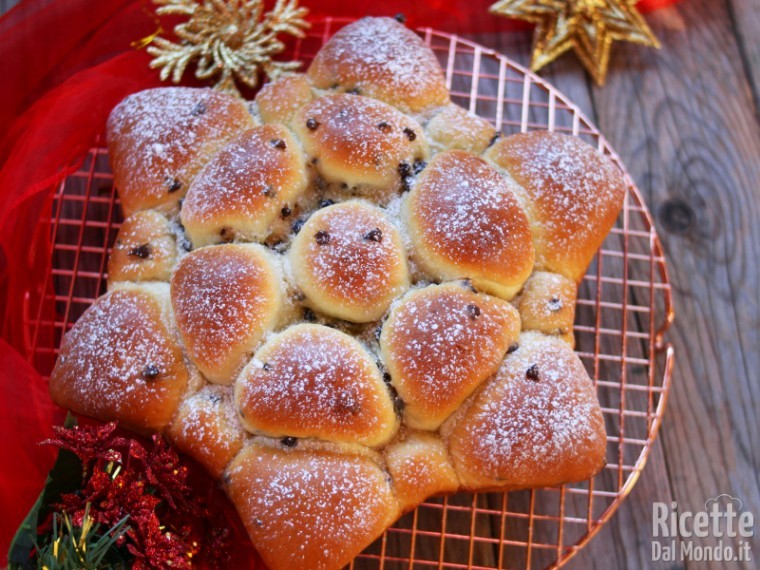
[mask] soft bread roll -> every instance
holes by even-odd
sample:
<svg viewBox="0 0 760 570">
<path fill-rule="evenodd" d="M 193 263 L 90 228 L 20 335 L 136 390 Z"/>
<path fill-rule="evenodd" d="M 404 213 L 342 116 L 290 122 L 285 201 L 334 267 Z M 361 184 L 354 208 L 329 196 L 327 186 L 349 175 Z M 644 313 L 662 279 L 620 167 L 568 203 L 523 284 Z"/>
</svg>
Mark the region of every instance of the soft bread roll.
<svg viewBox="0 0 760 570">
<path fill-rule="evenodd" d="M 393 385 L 404 403 L 404 422 L 411 427 L 432 430 L 437 428 L 485 379 L 496 371 L 509 346 L 517 339 L 520 329 L 518 312 L 506 301 L 483 294 L 477 294 L 457 282 L 443 285 L 434 285 L 411 291 L 393 308 L 380 334 L 380 345 L 383 359 Z"/>
<path fill-rule="evenodd" d="M 295 112 L 313 98 L 312 87 L 307 77 L 301 74 L 285 76 L 263 86 L 255 98 L 261 118 L 264 123 L 277 123 L 288 124 Z"/>
<path fill-rule="evenodd" d="M 510 299 L 517 293 L 529 276 L 533 267 L 534 253 L 529 222 L 513 193 L 512 185 L 482 159 L 464 151 L 447 151 L 437 155 L 422 173 L 404 204 L 402 213 L 414 246 L 414 258 L 421 267 L 436 280 L 469 278 L 475 286 L 500 297 Z"/>
<path fill-rule="evenodd" d="M 437 113 L 432 118 L 425 126 L 425 131 L 432 151 L 437 153 L 446 150 L 463 150 L 478 154 L 483 153 L 497 136 L 497 132 L 487 120 L 470 113 L 458 105 L 451 103 L 444 107 Z"/>
<path fill-rule="evenodd" d="M 561 274 L 577 282 L 581 280 L 586 269 L 612 227 L 622 206 L 626 188 L 622 173 L 612 161 L 579 138 L 545 131 L 536 131 L 513 135 L 496 142 L 486 154 L 486 158 L 505 170 L 522 189 L 521 200 L 530 217 L 536 251 L 536 268 Z"/>
<path fill-rule="evenodd" d="M 238 455 L 229 468 L 226 478 L 227 493 L 237 510 L 252 540 L 268 567 L 275 569 L 310 570 L 339 570 L 379 536 L 398 517 L 399 511 L 387 475 L 370 455 L 339 453 L 325 449 L 302 449 L 301 443 L 290 449 L 278 447 L 258 438 Z"/>
<path fill-rule="evenodd" d="M 161 432 L 167 426 L 178 407 L 188 384 L 188 372 L 172 329 L 168 286 L 164 284 L 139 285 L 123 285 L 99 298 L 84 313 L 64 338 L 60 354 L 50 378 L 49 388 L 53 401 L 67 409 L 105 421 L 117 421 L 123 426 L 142 433 Z"/>
<path fill-rule="evenodd" d="M 169 221 L 165 216 L 154 210 L 147 210 L 134 214 L 125 220 L 119 230 L 108 263 L 108 281 L 109 287 L 114 283 L 125 281 L 169 281 L 173 268 L 177 261 L 177 249 L 176 238 Z"/>
<path fill-rule="evenodd" d="M 459 482 L 455 471 L 450 461 L 446 446 L 436 434 L 424 432 L 409 432 L 384 450 L 387 467 L 393 479 L 394 488 L 402 510 L 410 510 L 420 504 L 432 495 L 453 493 L 459 489 Z"/>
<path fill-rule="evenodd" d="M 166 434 L 169 441 L 181 451 L 187 454 L 204 466 L 215 479 L 220 478 L 225 468 L 242 448 L 247 436 L 235 413 L 232 388 L 227 386 L 207 385 L 183 401 Z"/>
<path fill-rule="evenodd" d="M 309 67 L 308 74 L 316 87 L 323 89 L 338 88 L 344 91 L 351 91 L 381 100 L 406 112 L 418 112 L 447 103 L 449 98 L 442 71 L 434 53 L 416 34 L 392 19 L 367 17 L 343 27 L 320 49 Z"/>
<path fill-rule="evenodd" d="M 542 332 L 549 335 L 558 335 L 572 347 L 574 346 L 573 325 L 577 293 L 577 286 L 575 282 L 558 274 L 538 271 L 533 273 L 526 283 L 516 302 L 521 318 L 523 330 L 533 330 Z"/>
<path fill-rule="evenodd" d="M 514 489 L 550 486 L 589 479 L 598 473 L 605 464 L 606 437 L 603 418 L 594 387 L 583 365 L 575 353 L 560 339 L 529 331 L 520 336 L 518 349 L 508 355 L 496 376 L 474 395 L 471 402 L 460 410 L 441 431 L 448 437 L 450 455 L 463 487 L 472 490 L 499 487 Z"/>
<path fill-rule="evenodd" d="M 253 126 L 254 121 L 242 100 L 214 90 L 183 87 L 162 87 L 138 92 L 127 97 L 110 114 L 107 125 L 109 152 L 114 174 L 114 184 L 118 189 L 124 214 L 127 218 L 135 211 L 153 208 L 166 212 L 174 213 L 198 171 L 213 154 L 240 132 Z"/>
<path fill-rule="evenodd" d="M 183 257 L 176 269 L 171 282 L 171 299 L 180 335 L 189 358 L 211 382 L 229 384 L 266 333 L 274 327 L 282 301 L 283 291 L 281 276 L 268 251 L 262 246 L 251 244 L 228 244 L 195 250 Z"/>
<path fill-rule="evenodd" d="M 322 97 L 315 100 L 298 111 L 293 120 L 292 127 L 308 155 L 316 159 L 316 168 L 323 178 L 329 182 L 345 183 L 349 186 L 391 187 L 398 188 L 414 173 L 414 166 L 427 158 L 428 148 L 422 127 L 414 120 L 386 104 L 369 98 L 352 95 L 341 94 Z"/>
<path fill-rule="evenodd" d="M 273 337 L 261 348 L 239 377 L 235 387 L 235 401 L 244 427 L 250 432 L 274 437 L 289 436 L 301 438 L 317 438 L 327 441 L 378 446 L 390 440 L 397 428 L 398 422 L 390 395 L 376 364 L 365 348 L 355 339 L 334 329 L 315 324 L 298 324 Z"/>
<path fill-rule="evenodd" d="M 354 322 L 370 322 L 380 318 L 394 299 L 402 294 L 409 286 L 409 275 L 404 247 L 399 233 L 381 209 L 364 202 L 353 200 L 321 209 L 311 216 L 296 237 L 289 252 L 289 258 L 296 284 L 306 296 L 306 302 L 311 308 L 333 317 Z"/>
<path fill-rule="evenodd" d="M 304 160 L 300 147 L 288 129 L 280 125 L 266 125 L 248 130 L 218 152 L 200 172 L 190 188 L 182 206 L 181 218 L 187 234 L 195 247 L 236 240 L 251 241 L 264 241 L 271 231 L 273 222 L 284 215 L 307 187 Z"/>
</svg>

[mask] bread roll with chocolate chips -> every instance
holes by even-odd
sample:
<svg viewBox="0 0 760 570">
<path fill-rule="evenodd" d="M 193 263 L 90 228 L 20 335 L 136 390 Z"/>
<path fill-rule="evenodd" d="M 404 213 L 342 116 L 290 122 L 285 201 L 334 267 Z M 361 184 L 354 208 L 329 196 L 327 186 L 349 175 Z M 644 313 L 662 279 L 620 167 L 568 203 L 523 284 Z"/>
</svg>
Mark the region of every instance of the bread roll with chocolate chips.
<svg viewBox="0 0 760 570">
<path fill-rule="evenodd" d="M 266 125 L 248 130 L 218 152 L 200 172 L 190 188 L 181 211 L 181 218 L 186 232 L 195 247 L 230 241 L 264 241 L 273 230 L 273 222 L 282 217 L 283 208 L 292 207 L 306 188 L 305 162 L 300 147 L 288 129 L 280 125 Z"/>
<path fill-rule="evenodd" d="M 298 111 L 293 120 L 292 127 L 309 157 L 316 160 L 316 169 L 327 182 L 343 183 L 349 186 L 399 189 L 414 172 L 414 166 L 428 157 L 428 148 L 422 128 L 416 121 L 386 104 L 366 97 L 342 94 L 326 96 L 315 100 Z"/>
<path fill-rule="evenodd" d="M 404 203 L 402 214 L 414 247 L 413 258 L 433 279 L 440 280 L 467 278 L 478 288 L 505 299 L 511 299 L 520 289 L 532 271 L 534 255 L 529 222 L 513 193 L 513 186 L 481 158 L 463 151 L 447 151 L 437 155 L 423 172 Z"/>
<path fill-rule="evenodd" d="M 211 156 L 240 132 L 254 126 L 254 121 L 242 100 L 215 90 L 183 87 L 163 87 L 141 91 L 126 97 L 110 114 L 107 125 L 107 136 L 115 186 L 118 190 L 124 215 L 128 217 L 136 211 L 154 208 L 166 213 L 176 213 L 180 199 L 184 196 L 198 171 Z"/>
<path fill-rule="evenodd" d="M 448 150 L 463 150 L 478 154 L 483 153 L 494 140 L 497 134 L 493 126 L 486 120 L 468 112 L 458 105 L 451 103 L 440 109 L 425 126 L 425 131 L 432 151 L 436 153 Z"/>
<path fill-rule="evenodd" d="M 390 440 L 399 425 L 390 395 L 375 361 L 360 343 L 348 335 L 322 325 L 298 324 L 273 337 L 257 352 L 235 384 L 235 401 L 244 426 L 249 432 L 276 437 L 290 436 L 321 439 L 327 441 L 378 446 Z"/>
<path fill-rule="evenodd" d="M 169 441 L 181 451 L 190 456 L 204 466 L 215 479 L 220 478 L 224 470 L 242 448 L 247 436 L 239 421 L 234 407 L 232 387 L 224 386 L 207 385 L 183 401 L 166 434 Z"/>
<path fill-rule="evenodd" d="M 189 358 L 212 383 L 231 384 L 236 374 L 251 355 L 265 334 L 274 327 L 283 299 L 283 288 L 280 272 L 268 251 L 261 246 L 252 244 L 229 244 L 196 250 L 183 257 L 174 273 L 171 284 L 171 299 L 180 335 Z"/>
<path fill-rule="evenodd" d="M 404 403 L 404 422 L 410 427 L 432 430 L 438 428 L 485 379 L 495 372 L 509 347 L 517 338 L 520 328 L 519 317 L 516 310 L 507 302 L 488 295 L 475 293 L 461 284 L 450 283 L 443 285 L 433 285 L 412 291 L 405 295 L 392 310 L 382 329 L 380 340 L 381 353 L 392 383 Z"/>
<path fill-rule="evenodd" d="M 497 141 L 485 155 L 487 159 L 506 171 L 519 186 L 521 202 L 530 217 L 536 251 L 536 269 L 560 274 L 576 282 L 581 281 L 586 269 L 612 227 L 621 209 L 626 190 L 625 181 L 620 170 L 611 160 L 577 137 L 544 131 L 537 131 L 513 135 Z"/>
<path fill-rule="evenodd" d="M 305 303 L 313 309 L 333 317 L 359 323 L 377 320 L 384 314 L 389 305 L 409 287 L 409 275 L 404 247 L 398 231 L 388 218 L 379 208 L 358 200 L 353 200 L 321 209 L 311 216 L 295 239 L 288 255 L 296 284 L 306 296 Z"/>
<path fill-rule="evenodd" d="M 115 283 L 126 281 L 169 281 L 173 269 L 177 261 L 177 243 L 171 224 L 165 216 L 154 210 L 146 210 L 132 215 L 124 221 L 117 235 L 108 263 L 108 282 L 109 288 Z"/>
<path fill-rule="evenodd" d="M 549 335 L 558 335 L 572 347 L 574 346 L 573 325 L 577 292 L 577 286 L 575 282 L 558 274 L 538 271 L 533 273 L 526 283 L 516 302 L 521 317 L 523 330 L 533 330 L 542 332 Z"/>
<path fill-rule="evenodd" d="M 270 83 L 265 84 L 257 94 L 255 100 L 263 123 L 275 123 L 288 124 L 296 111 L 313 99 L 312 87 L 307 77 L 301 74 L 296 74 L 282 77 Z"/>
<path fill-rule="evenodd" d="M 410 510 L 420 504 L 426 499 L 434 495 L 452 493 L 458 490 L 459 482 L 455 471 L 450 461 L 446 446 L 436 434 L 426 432 L 408 431 L 404 435 L 385 449 L 384 454 L 389 472 L 393 479 L 394 488 L 402 510 Z"/>
<path fill-rule="evenodd" d="M 310 449 L 299 442 L 294 448 L 284 448 L 257 437 L 235 459 L 228 469 L 226 491 L 235 506 L 251 538 L 268 567 L 275 569 L 337 570 L 345 565 L 374 540 L 397 518 L 399 511 L 387 474 L 370 454 L 342 453 L 321 448 Z"/>
<path fill-rule="evenodd" d="M 59 356 L 49 382 L 51 397 L 58 404 L 73 411 L 105 421 L 117 421 L 123 426 L 141 433 L 163 432 L 178 407 L 188 385 L 188 373 L 173 328 L 167 284 L 125 285 L 119 286 L 98 299 L 84 313 L 64 338 Z"/>
<path fill-rule="evenodd" d="M 309 67 L 308 74 L 317 88 L 349 91 L 377 99 L 394 106 L 405 112 L 419 112 L 448 103 L 449 97 L 442 71 L 434 53 L 416 34 L 390 18 L 377 18 L 367 17 L 346 26 L 336 33 L 319 51 Z"/>
<path fill-rule="evenodd" d="M 603 418 L 594 387 L 580 359 L 562 340 L 535 332 L 527 332 L 520 336 L 518 349 L 508 355 L 498 372 L 441 430 L 447 436 L 452 460 L 464 488 L 473 490 L 495 488 L 515 489 L 556 486 L 567 482 L 587 480 L 597 474 L 605 464 L 606 437 Z"/>
</svg>

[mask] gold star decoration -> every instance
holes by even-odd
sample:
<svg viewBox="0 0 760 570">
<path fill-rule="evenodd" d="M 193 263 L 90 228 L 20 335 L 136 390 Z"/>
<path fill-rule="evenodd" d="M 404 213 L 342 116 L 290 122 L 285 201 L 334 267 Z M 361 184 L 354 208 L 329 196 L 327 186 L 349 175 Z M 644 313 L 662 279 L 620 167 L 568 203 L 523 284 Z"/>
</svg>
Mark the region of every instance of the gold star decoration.
<svg viewBox="0 0 760 570">
<path fill-rule="evenodd" d="M 500 0 L 490 7 L 490 13 L 527 21 L 537 25 L 534 34 L 531 70 L 537 71 L 567 51 L 572 48 L 597 83 L 602 86 L 606 79 L 610 50 L 613 41 L 626 41 L 659 48 L 660 44 L 638 11 L 634 8 L 635 0 Z"/>
<path fill-rule="evenodd" d="M 160 78 L 165 81 L 170 76 L 173 83 L 179 82 L 189 63 L 196 62 L 195 76 L 200 80 L 216 79 L 215 89 L 238 94 L 238 83 L 254 89 L 257 85 L 261 71 L 271 78 L 293 71 L 301 63 L 276 61 L 271 58 L 284 50 L 285 45 L 277 36 L 284 33 L 301 39 L 309 25 L 304 19 L 308 10 L 298 7 L 297 0 L 278 0 L 270 12 L 263 14 L 265 0 L 155 0 L 157 14 L 187 16 L 188 20 L 175 26 L 174 30 L 179 42 L 170 41 L 157 34 L 148 40 L 152 44 L 146 49 L 153 57 L 150 68 L 161 68 Z"/>
</svg>

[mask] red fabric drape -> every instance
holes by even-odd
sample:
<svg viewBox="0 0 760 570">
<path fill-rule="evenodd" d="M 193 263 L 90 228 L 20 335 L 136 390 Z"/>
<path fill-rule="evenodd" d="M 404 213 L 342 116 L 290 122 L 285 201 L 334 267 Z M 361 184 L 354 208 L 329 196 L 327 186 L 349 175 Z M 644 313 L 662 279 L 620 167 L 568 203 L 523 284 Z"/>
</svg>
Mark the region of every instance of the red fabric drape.
<svg viewBox="0 0 760 570">
<path fill-rule="evenodd" d="M 147 53 L 132 49 L 129 42 L 152 34 L 157 26 L 149 0 L 25 0 L 0 19 L 0 237 L 0 423 L 3 464 L 0 475 L 0 565 L 5 563 L 7 548 L 14 531 L 35 498 L 53 461 L 51 450 L 41 450 L 34 444 L 50 435 L 50 425 L 61 420 L 60 412 L 50 401 L 43 378 L 19 355 L 24 353 L 24 306 L 43 295 L 39 288 L 49 270 L 48 228 L 39 222 L 43 213 L 49 211 L 52 187 L 73 168 L 103 129 L 110 109 L 127 94 L 159 84 L 156 72 L 149 71 Z M 353 16 L 406 14 L 410 26 L 428 26 L 458 33 L 497 32 L 524 26 L 486 12 L 492 0 L 445 1 L 369 0 L 301 0 L 314 15 Z M 642 0 L 637 6 L 643 11 L 670 3 L 674 0 Z M 45 306 L 44 313 L 52 315 L 53 306 Z"/>
</svg>

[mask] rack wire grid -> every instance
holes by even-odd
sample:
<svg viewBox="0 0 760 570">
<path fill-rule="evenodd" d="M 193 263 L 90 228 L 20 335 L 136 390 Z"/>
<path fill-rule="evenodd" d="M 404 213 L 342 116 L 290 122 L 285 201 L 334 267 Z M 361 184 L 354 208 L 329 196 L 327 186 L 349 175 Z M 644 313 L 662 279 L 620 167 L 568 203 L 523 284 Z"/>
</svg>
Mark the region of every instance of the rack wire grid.
<svg viewBox="0 0 760 570">
<path fill-rule="evenodd" d="M 634 486 L 645 464 L 660 425 L 669 392 L 674 352 L 662 338 L 673 318 L 671 291 L 663 250 L 642 196 L 626 171 L 627 193 L 620 217 L 592 263 L 580 287 L 575 328 L 576 348 L 597 389 L 608 434 L 606 467 L 591 481 L 517 492 L 461 494 L 428 500 L 412 512 L 405 515 L 351 564 L 351 568 L 424 569 L 558 568 L 567 562 L 602 528 Z M 98 142 L 85 157 L 80 168 L 53 189 L 52 215 L 39 221 L 50 228 L 47 234 L 53 254 L 51 270 L 37 292 L 28 292 L 24 307 L 27 357 L 44 373 L 48 373 L 63 335 L 91 303 L 106 290 L 107 259 L 122 219 L 105 148 Z M 453 101 L 496 125 L 504 134 L 544 128 L 581 137 L 626 169 L 604 138 L 575 105 L 545 81 L 503 56 L 465 39 L 430 29 L 422 29 L 418 32 L 440 59 Z M 308 36 L 296 42 L 288 56 L 307 63 L 334 32 L 352 20 L 326 19 L 314 22 Z M 54 302 L 55 320 L 44 319 L 42 305 Z"/>
</svg>

